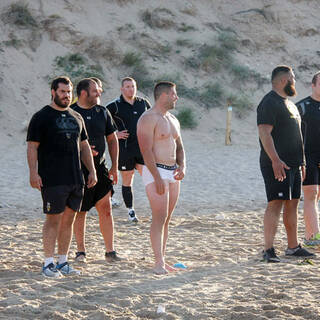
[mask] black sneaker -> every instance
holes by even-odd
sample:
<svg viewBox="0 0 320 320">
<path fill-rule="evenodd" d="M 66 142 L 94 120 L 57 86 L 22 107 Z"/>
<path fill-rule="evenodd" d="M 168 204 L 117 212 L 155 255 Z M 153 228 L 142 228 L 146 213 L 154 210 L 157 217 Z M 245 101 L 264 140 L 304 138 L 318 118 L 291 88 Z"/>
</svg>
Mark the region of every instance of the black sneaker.
<svg viewBox="0 0 320 320">
<path fill-rule="evenodd" d="M 265 251 L 263 251 L 263 258 L 266 262 L 271 263 L 276 263 L 280 262 L 280 258 L 276 255 L 275 250 L 273 247 Z"/>
<path fill-rule="evenodd" d="M 130 209 L 128 213 L 129 217 L 128 218 L 129 221 L 137 223 L 138 221 L 138 219 L 136 215 L 134 210 L 132 209 Z"/>
<path fill-rule="evenodd" d="M 310 252 L 304 248 L 302 248 L 300 244 L 295 248 L 287 248 L 285 251 L 285 255 L 289 256 L 304 257 L 314 257 L 315 255 L 315 254 Z"/>
<path fill-rule="evenodd" d="M 109 262 L 121 261 L 120 260 L 122 259 L 117 255 L 116 251 L 112 251 L 110 252 L 106 252 L 105 255 L 105 259 Z"/>
</svg>

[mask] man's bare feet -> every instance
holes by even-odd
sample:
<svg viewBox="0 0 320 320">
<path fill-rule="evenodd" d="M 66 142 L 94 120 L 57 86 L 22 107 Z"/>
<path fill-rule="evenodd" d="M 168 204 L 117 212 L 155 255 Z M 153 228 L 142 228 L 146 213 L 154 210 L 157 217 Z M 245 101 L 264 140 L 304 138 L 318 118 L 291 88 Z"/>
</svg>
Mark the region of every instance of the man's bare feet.
<svg viewBox="0 0 320 320">
<path fill-rule="evenodd" d="M 168 274 L 168 271 L 162 266 L 155 266 L 155 268 L 153 270 L 154 273 L 158 275 Z"/>
<path fill-rule="evenodd" d="M 169 272 L 173 272 L 180 271 L 178 269 L 174 267 L 169 265 L 169 264 L 166 263 L 165 265 L 165 269 Z"/>
</svg>

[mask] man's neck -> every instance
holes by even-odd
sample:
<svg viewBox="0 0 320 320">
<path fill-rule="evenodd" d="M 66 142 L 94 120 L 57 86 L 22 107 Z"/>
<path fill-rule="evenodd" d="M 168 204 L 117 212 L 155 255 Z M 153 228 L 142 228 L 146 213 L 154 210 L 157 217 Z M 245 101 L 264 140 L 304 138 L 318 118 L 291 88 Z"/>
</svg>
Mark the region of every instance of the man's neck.
<svg viewBox="0 0 320 320">
<path fill-rule="evenodd" d="M 93 105 L 91 105 L 80 99 L 78 99 L 77 104 L 80 108 L 85 109 L 90 109 L 95 106 Z"/>
<path fill-rule="evenodd" d="M 152 108 L 156 111 L 162 115 L 165 116 L 167 115 L 168 111 L 164 106 L 159 104 L 160 103 L 155 103 L 154 107 Z"/>
<path fill-rule="evenodd" d="M 312 93 L 311 98 L 316 101 L 319 102 L 320 102 L 320 96 L 315 94 L 316 93 Z"/>
<path fill-rule="evenodd" d="M 123 95 L 124 100 L 128 103 L 132 105 L 134 104 L 136 97 L 134 96 L 133 98 L 129 98 Z"/>
<path fill-rule="evenodd" d="M 64 108 L 60 107 L 53 102 L 50 104 L 50 108 L 51 107 L 56 110 L 59 111 L 67 111 L 69 109 L 69 105 L 67 108 Z"/>
<path fill-rule="evenodd" d="M 280 88 L 273 87 L 272 89 L 280 96 L 286 99 L 287 98 L 288 98 L 287 94 L 285 93 L 283 89 L 278 89 Z"/>
</svg>

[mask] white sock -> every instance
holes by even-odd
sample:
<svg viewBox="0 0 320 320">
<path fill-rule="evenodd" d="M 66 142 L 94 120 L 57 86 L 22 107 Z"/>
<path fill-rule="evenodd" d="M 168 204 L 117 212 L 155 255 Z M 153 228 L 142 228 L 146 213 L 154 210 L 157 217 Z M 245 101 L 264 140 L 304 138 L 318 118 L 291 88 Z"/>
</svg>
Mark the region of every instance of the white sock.
<svg viewBox="0 0 320 320">
<path fill-rule="evenodd" d="M 54 263 L 54 261 L 53 257 L 48 257 L 50 258 L 45 258 L 44 263 L 44 267 L 48 266 L 50 263 Z"/>
<path fill-rule="evenodd" d="M 135 209 L 132 207 L 130 208 L 128 208 L 128 213 L 129 213 L 133 210 Z"/>
<path fill-rule="evenodd" d="M 61 264 L 67 262 L 67 255 L 58 255 L 58 264 Z"/>
</svg>

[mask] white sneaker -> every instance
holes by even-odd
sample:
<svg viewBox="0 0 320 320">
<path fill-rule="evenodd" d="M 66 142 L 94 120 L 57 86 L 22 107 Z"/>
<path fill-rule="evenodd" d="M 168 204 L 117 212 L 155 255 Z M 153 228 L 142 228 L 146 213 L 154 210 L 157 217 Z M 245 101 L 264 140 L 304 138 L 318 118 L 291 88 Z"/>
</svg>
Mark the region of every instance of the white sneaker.
<svg viewBox="0 0 320 320">
<path fill-rule="evenodd" d="M 57 278 L 62 276 L 61 272 L 55 268 L 57 267 L 52 263 L 51 263 L 45 267 L 43 266 L 42 270 L 42 274 L 47 277 Z"/>
<path fill-rule="evenodd" d="M 73 268 L 68 262 L 64 262 L 64 263 L 56 265 L 56 269 L 57 269 L 64 275 L 80 275 L 81 273 L 80 271 Z"/>
<path fill-rule="evenodd" d="M 112 197 L 111 196 L 111 200 L 112 208 L 116 208 L 120 206 L 121 204 L 119 200 L 115 199 Z"/>
<path fill-rule="evenodd" d="M 138 219 L 135 213 L 134 209 L 130 209 L 128 213 L 129 217 L 128 218 L 129 221 L 137 223 L 138 221 Z"/>
<path fill-rule="evenodd" d="M 86 253 L 84 252 L 76 252 L 75 262 L 79 262 L 86 263 Z"/>
</svg>

